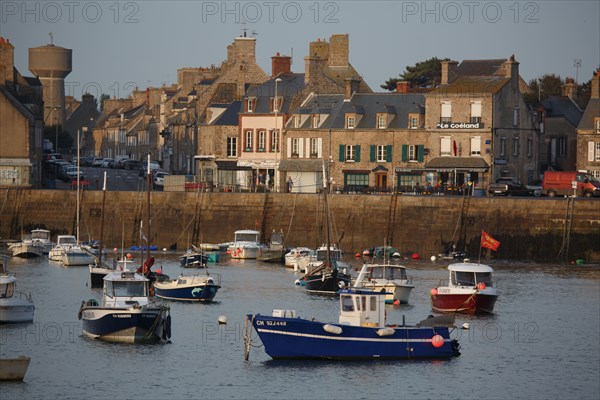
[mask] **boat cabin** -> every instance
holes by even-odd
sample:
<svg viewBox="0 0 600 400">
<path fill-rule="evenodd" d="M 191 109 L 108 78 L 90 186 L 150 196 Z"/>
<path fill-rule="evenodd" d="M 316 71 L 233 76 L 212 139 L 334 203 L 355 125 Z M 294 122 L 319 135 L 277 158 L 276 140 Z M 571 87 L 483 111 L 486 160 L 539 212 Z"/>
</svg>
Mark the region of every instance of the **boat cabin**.
<svg viewBox="0 0 600 400">
<path fill-rule="evenodd" d="M 36 229 L 31 231 L 31 239 L 34 240 L 50 240 L 50 232 L 49 230 L 41 229 Z"/>
<path fill-rule="evenodd" d="M 385 326 L 386 321 L 385 312 L 385 302 L 386 292 L 374 292 L 374 291 L 351 288 L 340 290 L 340 308 L 339 323 L 354 326 L 364 326 L 381 327 Z"/>
<path fill-rule="evenodd" d="M 105 306 L 114 306 L 112 307 L 127 306 L 136 303 L 140 305 L 144 305 L 148 303 L 149 289 L 149 280 L 141 275 L 132 271 L 116 272 L 107 274 L 104 279 L 104 283 L 103 294 Z"/>
<path fill-rule="evenodd" d="M 373 265 L 369 267 L 369 271 L 368 278 L 373 279 L 398 280 L 408 280 L 408 277 L 406 273 L 406 268 L 402 266 L 394 265 Z"/>
<path fill-rule="evenodd" d="M 259 231 L 251 230 L 240 230 L 235 232 L 234 241 L 237 242 L 251 242 L 255 243 L 259 241 L 260 232 Z"/>
<path fill-rule="evenodd" d="M 58 235 L 57 238 L 57 245 L 76 245 L 77 243 L 75 236 L 71 235 Z"/>
<path fill-rule="evenodd" d="M 330 246 L 329 252 L 331 260 L 336 261 L 342 261 L 343 257 L 343 253 L 341 250 L 334 246 Z M 316 257 L 317 261 L 328 261 L 327 258 L 327 246 L 325 245 L 316 250 Z"/>
<path fill-rule="evenodd" d="M 449 275 L 449 281 L 451 286 L 460 287 L 475 287 L 482 283 L 487 287 L 493 287 L 492 273 L 493 269 L 487 265 L 470 263 L 457 263 L 448 265 Z"/>
<path fill-rule="evenodd" d="M 15 284 L 16 280 L 17 279 L 12 276 L 1 276 L 0 279 L 0 298 L 11 298 L 14 296 L 15 290 Z"/>
</svg>

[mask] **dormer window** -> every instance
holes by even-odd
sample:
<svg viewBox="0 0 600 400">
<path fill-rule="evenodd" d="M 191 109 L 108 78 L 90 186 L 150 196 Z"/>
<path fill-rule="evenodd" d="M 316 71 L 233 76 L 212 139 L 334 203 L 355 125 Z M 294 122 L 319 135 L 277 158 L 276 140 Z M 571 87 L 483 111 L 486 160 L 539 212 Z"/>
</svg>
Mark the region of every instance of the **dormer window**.
<svg viewBox="0 0 600 400">
<path fill-rule="evenodd" d="M 346 128 L 349 129 L 354 129 L 355 127 L 356 121 L 356 117 L 353 115 L 348 115 L 346 118 Z"/>
<path fill-rule="evenodd" d="M 385 129 L 387 126 L 387 118 L 386 114 L 380 113 L 377 116 L 377 128 L 380 129 Z"/>
<path fill-rule="evenodd" d="M 313 114 L 312 117 L 312 128 L 315 129 L 319 127 L 320 120 L 320 116 L 317 114 Z"/>
<path fill-rule="evenodd" d="M 279 96 L 277 98 L 277 105 L 275 102 L 275 98 L 271 98 L 270 101 L 270 106 L 271 112 L 279 112 L 281 108 L 283 98 Z"/>
<path fill-rule="evenodd" d="M 600 133 L 600 118 L 595 118 L 595 125 L 594 123 L 595 127 L 596 133 Z"/>
<path fill-rule="evenodd" d="M 246 112 L 250 113 L 254 111 L 256 100 L 257 99 L 253 97 L 249 97 L 246 101 Z"/>
</svg>

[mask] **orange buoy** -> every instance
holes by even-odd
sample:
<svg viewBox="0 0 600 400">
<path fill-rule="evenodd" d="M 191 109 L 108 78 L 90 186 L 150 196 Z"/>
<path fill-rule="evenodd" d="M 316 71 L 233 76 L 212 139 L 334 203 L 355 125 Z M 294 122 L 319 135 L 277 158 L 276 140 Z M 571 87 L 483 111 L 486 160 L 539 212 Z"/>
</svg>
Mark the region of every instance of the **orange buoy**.
<svg viewBox="0 0 600 400">
<path fill-rule="evenodd" d="M 438 293 L 437 289 L 436 288 L 432 288 L 430 291 L 430 293 L 432 296 L 436 296 Z"/>
<path fill-rule="evenodd" d="M 228 254 L 232 254 L 231 253 L 230 249 L 227 249 L 226 253 Z"/>
<path fill-rule="evenodd" d="M 127 259 L 132 259 L 132 255 L 129 253 L 126 255 Z"/>
<path fill-rule="evenodd" d="M 484 282 L 480 282 L 477 284 L 477 288 L 480 290 L 484 290 L 486 287 L 486 286 Z"/>
<path fill-rule="evenodd" d="M 442 347 L 444 343 L 444 339 L 441 335 L 437 334 L 433 336 L 431 341 L 432 345 L 436 348 L 438 348 Z"/>
<path fill-rule="evenodd" d="M 355 256 L 357 258 L 361 257 L 360 253 L 356 253 Z"/>
</svg>

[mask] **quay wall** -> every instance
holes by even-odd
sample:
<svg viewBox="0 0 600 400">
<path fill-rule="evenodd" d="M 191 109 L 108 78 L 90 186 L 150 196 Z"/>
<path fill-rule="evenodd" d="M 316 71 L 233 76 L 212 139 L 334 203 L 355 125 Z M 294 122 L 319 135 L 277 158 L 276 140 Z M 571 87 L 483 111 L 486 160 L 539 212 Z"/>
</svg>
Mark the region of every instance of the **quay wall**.
<svg viewBox="0 0 600 400">
<path fill-rule="evenodd" d="M 600 201 L 596 199 L 501 198 L 495 197 L 360 195 L 339 194 L 328 196 L 332 219 L 332 241 L 338 242 L 345 251 L 355 253 L 370 247 L 383 245 L 384 241 L 406 254 L 418 253 L 425 258 L 438 254 L 453 241 L 461 248 L 463 237 L 468 255 L 477 258 L 482 228 L 502 243 L 497 252 L 484 250 L 483 257 L 544 261 L 571 261 L 582 258 L 586 262 L 600 262 Z M 268 235 L 274 229 L 283 231 L 287 245 L 313 247 L 325 241 L 323 197 L 315 194 L 302 194 L 151 192 L 151 222 L 150 243 L 162 248 L 187 249 L 190 243 L 221 243 L 233 240 L 233 231 L 241 229 L 256 229 Z M 76 191 L 20 189 L 0 189 L 0 239 L 5 240 L 17 239 L 37 227 L 50 229 L 54 240 L 57 234 L 76 234 Z M 105 196 L 104 241 L 107 248 L 136 245 L 141 245 L 140 228 L 147 218 L 147 192 L 108 191 Z M 80 240 L 99 239 L 102 222 L 103 191 L 84 190 L 80 193 Z"/>
</svg>

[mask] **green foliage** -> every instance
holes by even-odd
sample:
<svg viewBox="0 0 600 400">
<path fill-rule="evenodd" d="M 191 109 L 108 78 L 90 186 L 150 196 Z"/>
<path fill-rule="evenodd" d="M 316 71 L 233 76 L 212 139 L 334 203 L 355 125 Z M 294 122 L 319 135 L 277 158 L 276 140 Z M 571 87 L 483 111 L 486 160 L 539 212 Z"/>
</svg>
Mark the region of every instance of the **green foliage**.
<svg viewBox="0 0 600 400">
<path fill-rule="evenodd" d="M 448 58 L 440 59 L 434 57 L 427 60 L 419 62 L 412 66 L 407 66 L 405 71 L 396 78 L 391 78 L 385 81 L 381 88 L 391 91 L 396 91 L 396 83 L 399 81 L 408 81 L 412 87 L 432 87 L 441 81 L 441 61 L 448 61 Z"/>
<path fill-rule="evenodd" d="M 529 93 L 524 94 L 525 102 L 529 104 L 536 104 L 552 96 L 561 96 L 564 82 L 559 75 L 553 74 L 546 74 L 534 79 L 530 80 L 528 84 L 530 91 Z M 577 85 L 577 97 L 576 102 L 581 109 L 585 109 L 590 97 L 591 80 Z"/>
</svg>

